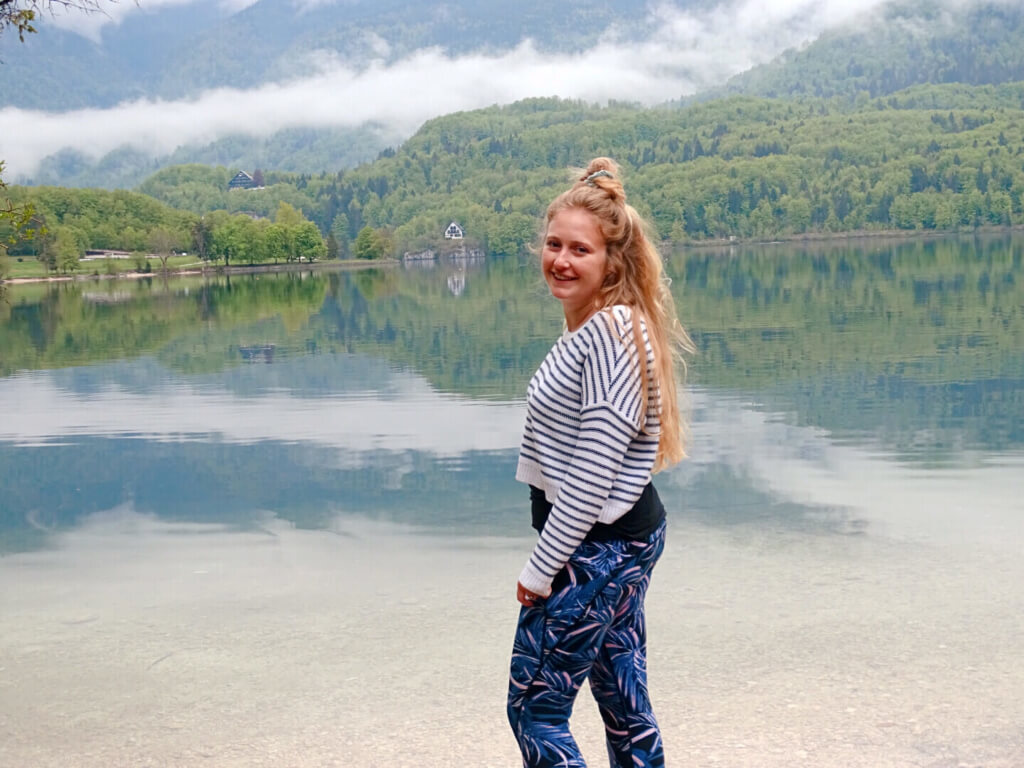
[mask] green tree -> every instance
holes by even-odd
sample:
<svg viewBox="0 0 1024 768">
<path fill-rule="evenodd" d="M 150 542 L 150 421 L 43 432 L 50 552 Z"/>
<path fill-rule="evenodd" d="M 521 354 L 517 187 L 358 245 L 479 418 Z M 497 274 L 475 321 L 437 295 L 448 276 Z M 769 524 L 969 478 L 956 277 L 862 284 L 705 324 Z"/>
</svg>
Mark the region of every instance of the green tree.
<svg viewBox="0 0 1024 768">
<path fill-rule="evenodd" d="M 213 229 L 211 221 L 206 216 L 200 216 L 193 225 L 191 235 L 192 244 L 199 259 L 205 261 L 214 258 L 211 252 L 212 245 Z"/>
<path fill-rule="evenodd" d="M 528 244 L 537 236 L 538 224 L 536 218 L 519 213 L 511 213 L 502 217 L 488 239 L 489 250 L 496 255 L 516 256 L 520 254 Z"/>
<path fill-rule="evenodd" d="M 69 227 L 59 227 L 54 234 L 53 243 L 54 260 L 57 268 L 63 274 L 76 271 L 80 265 L 80 257 L 83 253 L 78 237 L 73 229 Z"/>
<path fill-rule="evenodd" d="M 331 222 L 330 226 L 330 230 L 340 242 L 346 242 L 350 240 L 349 223 L 348 217 L 343 213 L 338 213 Z"/>
<path fill-rule="evenodd" d="M 276 264 L 280 257 L 286 254 L 289 248 L 289 242 L 288 233 L 285 227 L 277 223 L 273 223 L 267 227 L 264 235 L 267 253 Z"/>
<path fill-rule="evenodd" d="M 294 230 L 295 251 L 297 259 L 311 262 L 327 257 L 327 247 L 316 225 L 309 221 L 305 221 Z"/>
<path fill-rule="evenodd" d="M 38 226 L 39 222 L 36 218 L 34 207 L 28 203 L 17 205 L 10 200 L 3 193 L 7 186 L 2 179 L 4 164 L 0 159 L 0 257 L 5 257 L 9 247 L 24 238 L 30 238 L 42 228 Z M 4 274 L 0 272 L 0 280 Z"/>
<path fill-rule="evenodd" d="M 286 261 L 290 262 L 316 255 L 310 250 L 311 244 L 307 227 L 311 225 L 316 234 L 316 238 L 323 244 L 316 226 L 305 217 L 301 211 L 285 201 L 281 201 L 274 216 L 275 236 L 275 242 L 283 251 Z"/>
<path fill-rule="evenodd" d="M 279 204 L 274 217 L 274 223 L 278 224 L 284 227 L 297 227 L 307 220 L 303 213 L 287 202 L 281 201 Z"/>
<path fill-rule="evenodd" d="M 167 262 L 174 251 L 175 243 L 174 235 L 164 227 L 159 227 L 152 230 L 149 234 L 149 246 L 152 254 L 156 256 L 160 262 L 162 271 L 167 272 Z"/>
<path fill-rule="evenodd" d="M 254 245 L 254 234 L 255 228 L 252 218 L 244 214 L 229 215 L 224 213 L 214 219 L 213 242 L 212 252 L 218 257 L 224 259 L 225 266 L 230 266 L 230 261 L 245 261 L 249 259 Z"/>
<path fill-rule="evenodd" d="M 382 258 L 386 255 L 385 244 L 378 232 L 369 226 L 364 226 L 359 232 L 355 242 L 353 251 L 356 258 L 361 259 L 378 259 Z"/>
</svg>

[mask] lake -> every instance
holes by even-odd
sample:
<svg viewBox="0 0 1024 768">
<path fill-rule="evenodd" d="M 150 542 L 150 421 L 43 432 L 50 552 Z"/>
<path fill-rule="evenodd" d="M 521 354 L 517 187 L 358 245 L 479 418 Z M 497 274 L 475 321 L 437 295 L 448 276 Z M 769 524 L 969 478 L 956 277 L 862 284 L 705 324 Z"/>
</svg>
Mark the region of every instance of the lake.
<svg viewBox="0 0 1024 768">
<path fill-rule="evenodd" d="M 519 757 L 503 714 L 508 657 L 517 611 L 515 580 L 532 544 L 526 490 L 513 479 L 528 379 L 561 329 L 561 313 L 527 258 L 367 270 L 12 286 L 0 315 L 0 766 L 512 766 Z M 682 319 L 697 343 L 685 390 L 693 427 L 689 460 L 655 479 L 670 514 L 669 541 L 648 598 L 651 690 L 671 766 L 1021 766 L 1024 760 L 1024 236 L 978 238 L 875 240 L 680 251 L 666 260 Z M 600 722 L 587 692 L 581 693 L 573 726 L 591 765 L 605 764 Z"/>
</svg>

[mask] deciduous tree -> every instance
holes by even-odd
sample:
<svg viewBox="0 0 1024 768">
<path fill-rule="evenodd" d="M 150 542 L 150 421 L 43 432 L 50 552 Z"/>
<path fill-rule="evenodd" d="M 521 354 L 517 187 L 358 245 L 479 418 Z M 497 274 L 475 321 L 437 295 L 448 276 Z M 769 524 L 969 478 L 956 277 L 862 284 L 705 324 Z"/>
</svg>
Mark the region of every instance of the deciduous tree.
<svg viewBox="0 0 1024 768">
<path fill-rule="evenodd" d="M 366 226 L 359 231 L 354 246 L 354 255 L 359 259 L 376 259 L 381 258 L 385 255 L 384 246 L 377 232 L 372 227 Z"/>
<path fill-rule="evenodd" d="M 78 236 L 71 227 L 59 227 L 54 234 L 53 248 L 56 266 L 62 273 L 74 272 L 79 268 L 82 251 Z"/>
<path fill-rule="evenodd" d="M 167 263 L 174 250 L 175 244 L 175 239 L 172 233 L 163 227 L 158 227 L 150 232 L 149 239 L 149 243 L 152 254 L 156 256 L 160 261 L 162 271 L 166 272 L 167 268 Z"/>
</svg>

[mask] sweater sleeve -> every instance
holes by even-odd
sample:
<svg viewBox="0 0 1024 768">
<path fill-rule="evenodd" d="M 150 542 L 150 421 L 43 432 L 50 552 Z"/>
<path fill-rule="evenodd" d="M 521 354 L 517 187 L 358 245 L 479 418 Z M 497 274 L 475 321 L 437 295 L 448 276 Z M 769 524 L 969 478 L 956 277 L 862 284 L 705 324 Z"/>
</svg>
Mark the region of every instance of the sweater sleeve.
<svg viewBox="0 0 1024 768">
<path fill-rule="evenodd" d="M 550 595 L 552 580 L 593 527 L 607 501 L 627 450 L 639 431 L 640 379 L 632 330 L 614 330 L 608 313 L 602 313 L 586 327 L 591 334 L 589 347 L 583 364 L 582 385 L 583 396 L 579 434 L 556 499 L 536 545 L 518 581 L 526 588 L 541 595 Z"/>
</svg>

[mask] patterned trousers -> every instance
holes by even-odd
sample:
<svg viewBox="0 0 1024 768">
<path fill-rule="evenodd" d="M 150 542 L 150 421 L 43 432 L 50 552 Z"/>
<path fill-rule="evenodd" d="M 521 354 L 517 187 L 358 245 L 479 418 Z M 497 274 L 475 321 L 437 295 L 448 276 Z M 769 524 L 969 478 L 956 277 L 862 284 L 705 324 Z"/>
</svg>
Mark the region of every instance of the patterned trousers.
<svg viewBox="0 0 1024 768">
<path fill-rule="evenodd" d="M 524 768 L 585 768 L 585 762 L 567 726 L 574 702 L 582 682 L 588 678 L 605 726 L 610 768 L 651 768 L 664 766 L 663 746 L 647 693 L 644 600 L 652 568 L 664 549 L 665 523 L 646 541 L 585 541 L 554 580 L 552 595 L 530 607 L 522 607 L 513 646 L 507 713 L 522 754 Z"/>
</svg>

